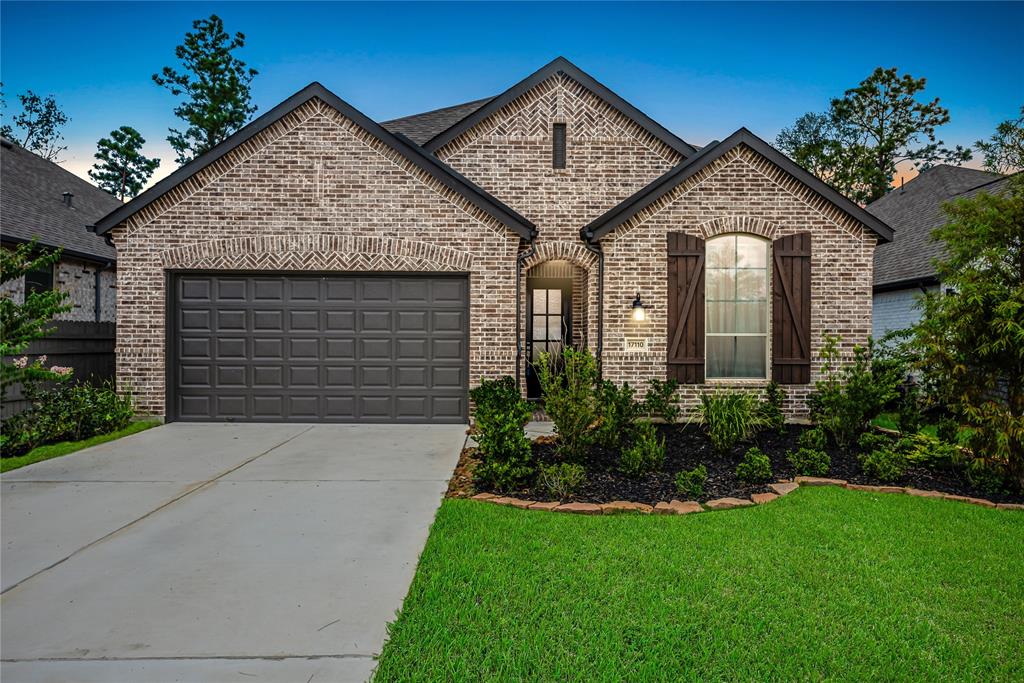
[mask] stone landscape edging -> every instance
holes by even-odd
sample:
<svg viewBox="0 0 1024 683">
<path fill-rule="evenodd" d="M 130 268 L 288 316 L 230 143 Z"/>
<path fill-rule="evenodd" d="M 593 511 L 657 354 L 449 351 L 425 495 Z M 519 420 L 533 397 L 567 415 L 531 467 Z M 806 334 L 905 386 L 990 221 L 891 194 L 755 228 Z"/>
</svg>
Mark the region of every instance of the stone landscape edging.
<svg viewBox="0 0 1024 683">
<path fill-rule="evenodd" d="M 540 502 L 484 492 L 473 495 L 471 499 L 524 509 L 593 515 L 606 515 L 624 513 L 683 515 L 708 510 L 719 510 L 762 505 L 786 495 L 801 486 L 836 486 L 852 490 L 876 493 L 895 493 L 963 502 L 994 509 L 1009 510 L 1024 510 L 1024 504 L 1008 503 L 997 503 L 984 499 L 899 486 L 850 484 L 847 480 L 799 476 L 792 480 L 784 480 L 769 485 L 773 492 L 752 494 L 750 498 L 727 497 L 708 501 L 703 505 L 695 501 L 681 501 L 674 499 L 668 502 L 660 501 L 653 506 L 642 503 L 620 500 L 602 504 L 571 502 Z"/>
</svg>

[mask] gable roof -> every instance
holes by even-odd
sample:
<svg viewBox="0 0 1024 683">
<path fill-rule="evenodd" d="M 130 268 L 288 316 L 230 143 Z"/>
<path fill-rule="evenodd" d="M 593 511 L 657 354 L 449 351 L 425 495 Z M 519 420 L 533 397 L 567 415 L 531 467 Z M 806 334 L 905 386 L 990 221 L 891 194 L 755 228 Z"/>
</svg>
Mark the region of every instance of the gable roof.
<svg viewBox="0 0 1024 683">
<path fill-rule="evenodd" d="M 884 221 L 880 220 L 798 165 L 745 128 L 741 128 L 721 142 L 706 146 L 693 156 L 679 164 L 580 230 L 584 240 L 594 243 L 691 177 L 742 143 L 778 166 L 848 215 L 866 226 L 878 235 L 880 242 L 892 241 L 893 231 Z"/>
<path fill-rule="evenodd" d="M 320 99 L 445 186 L 459 194 L 480 210 L 527 239 L 531 239 L 537 232 L 534 224 L 424 150 L 407 138 L 388 131 L 317 82 L 313 82 L 287 99 L 248 124 L 209 151 L 187 163 L 128 203 L 96 221 L 94 228 L 97 234 L 104 234 L 203 169 L 214 163 L 285 116 L 312 99 Z"/>
<path fill-rule="evenodd" d="M 910 283 L 934 280 L 937 274 L 932 261 L 943 254 L 942 245 L 931 239 L 931 232 L 945 223 L 946 217 L 942 209 L 943 203 L 965 192 L 983 189 L 997 190 L 1007 179 L 1000 175 L 979 170 L 945 165 L 939 165 L 922 172 L 899 189 L 893 190 L 868 206 L 866 210 L 892 226 L 897 232 L 898 238 L 890 244 L 883 245 L 876 249 L 874 257 L 874 284 L 876 288 L 890 286 L 900 283 Z"/>
<path fill-rule="evenodd" d="M 4 139 L 0 144 L 0 231 L 5 242 L 28 242 L 35 238 L 40 245 L 63 248 L 67 255 L 102 261 L 114 261 L 117 253 L 104 239 L 89 232 L 85 227 L 123 204 L 118 199 L 58 165 Z M 71 206 L 66 205 L 63 198 L 65 191 L 73 194 Z"/>
<path fill-rule="evenodd" d="M 563 57 L 558 57 L 551 62 L 499 95 L 491 99 L 468 115 L 433 137 L 422 146 L 433 153 L 548 78 L 560 73 L 564 74 L 582 85 L 606 103 L 630 118 L 647 131 L 686 158 L 696 153 L 693 147 L 613 92 Z"/>
<path fill-rule="evenodd" d="M 396 134 L 402 134 L 414 141 L 417 145 L 421 145 L 474 112 L 494 98 L 490 97 L 390 120 L 380 123 L 384 128 Z"/>
</svg>

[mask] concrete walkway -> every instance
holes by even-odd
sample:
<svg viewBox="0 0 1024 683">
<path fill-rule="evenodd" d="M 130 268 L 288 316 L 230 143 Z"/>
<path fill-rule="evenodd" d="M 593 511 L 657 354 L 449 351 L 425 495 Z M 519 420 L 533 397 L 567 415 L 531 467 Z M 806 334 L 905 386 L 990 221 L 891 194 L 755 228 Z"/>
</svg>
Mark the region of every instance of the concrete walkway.
<svg viewBox="0 0 1024 683">
<path fill-rule="evenodd" d="M 177 424 L 163 426 L 68 456 L 2 475 L 2 558 L 0 612 L 3 681 L 363 681 L 368 677 L 386 636 L 386 627 L 405 596 L 434 515 L 465 438 L 465 426 Z"/>
</svg>

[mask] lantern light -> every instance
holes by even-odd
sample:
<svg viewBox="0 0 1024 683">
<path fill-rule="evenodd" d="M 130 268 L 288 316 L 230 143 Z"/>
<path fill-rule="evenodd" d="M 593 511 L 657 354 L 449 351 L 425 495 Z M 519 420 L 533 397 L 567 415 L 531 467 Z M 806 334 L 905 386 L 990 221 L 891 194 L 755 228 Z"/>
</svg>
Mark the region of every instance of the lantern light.
<svg viewBox="0 0 1024 683">
<path fill-rule="evenodd" d="M 645 308 L 641 300 L 639 293 L 638 292 L 632 304 L 632 319 L 635 321 L 642 322 L 646 320 L 646 313 Z"/>
</svg>

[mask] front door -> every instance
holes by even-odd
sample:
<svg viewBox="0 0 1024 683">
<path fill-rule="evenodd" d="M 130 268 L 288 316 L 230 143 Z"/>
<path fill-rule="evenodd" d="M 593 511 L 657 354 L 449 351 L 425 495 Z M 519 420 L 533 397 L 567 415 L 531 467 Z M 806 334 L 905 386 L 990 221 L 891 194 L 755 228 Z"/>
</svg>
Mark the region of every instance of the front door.
<svg viewBox="0 0 1024 683">
<path fill-rule="evenodd" d="M 542 353 L 549 353 L 552 357 L 559 358 L 563 347 L 572 340 L 572 278 L 527 278 L 527 364 L 526 373 L 528 398 L 537 399 L 541 397 L 539 379 L 534 365 L 540 362 Z"/>
</svg>

